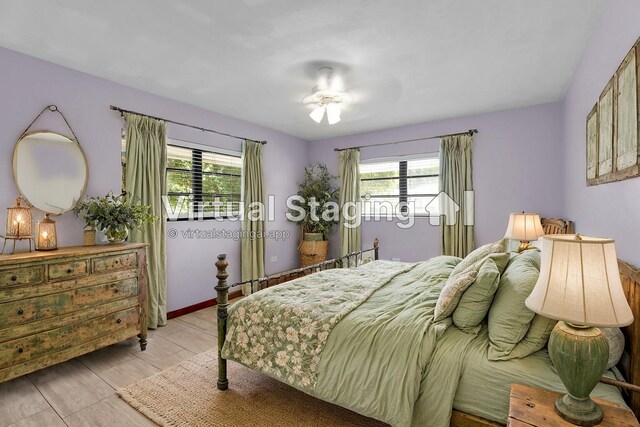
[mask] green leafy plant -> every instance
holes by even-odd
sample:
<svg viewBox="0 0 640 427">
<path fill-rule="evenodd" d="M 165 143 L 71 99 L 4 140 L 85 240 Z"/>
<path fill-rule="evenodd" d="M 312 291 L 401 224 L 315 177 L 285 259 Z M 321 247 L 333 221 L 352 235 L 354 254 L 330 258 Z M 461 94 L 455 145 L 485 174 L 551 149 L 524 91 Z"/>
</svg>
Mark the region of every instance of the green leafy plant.
<svg viewBox="0 0 640 427">
<path fill-rule="evenodd" d="M 325 164 L 316 163 L 306 167 L 303 182 L 298 184 L 299 188 L 298 194 L 303 200 L 296 200 L 292 201 L 293 205 L 303 209 L 305 213 L 304 217 L 298 220 L 293 221 L 301 226 L 304 233 L 322 233 L 325 240 L 326 240 L 333 225 L 337 224 L 338 220 L 334 219 L 327 220 L 323 218 L 323 213 L 331 208 L 328 202 L 337 202 L 338 196 L 338 189 L 334 186 L 332 181 L 337 178 L 330 174 Z M 311 217 L 312 205 L 315 200 L 316 205 L 315 210 L 315 220 Z M 290 213 L 294 216 L 298 215 L 297 211 L 290 209 Z M 338 215 L 330 215 L 335 218 Z"/>
<path fill-rule="evenodd" d="M 87 198 L 75 206 L 74 211 L 77 217 L 81 215 L 87 227 L 91 227 L 100 230 L 115 232 L 124 228 L 130 230 L 139 228 L 144 224 L 148 222 L 152 222 L 157 218 L 150 213 L 151 207 L 135 203 L 131 198 L 127 197 L 124 193 L 116 196 L 110 191 L 105 197 L 99 197 Z"/>
</svg>

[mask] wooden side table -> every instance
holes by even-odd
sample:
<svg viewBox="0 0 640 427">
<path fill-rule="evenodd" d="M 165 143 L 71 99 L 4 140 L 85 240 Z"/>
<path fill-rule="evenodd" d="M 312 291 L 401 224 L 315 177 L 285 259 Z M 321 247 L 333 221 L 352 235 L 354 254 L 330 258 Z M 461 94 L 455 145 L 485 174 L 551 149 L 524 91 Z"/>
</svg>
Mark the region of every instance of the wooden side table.
<svg viewBox="0 0 640 427">
<path fill-rule="evenodd" d="M 511 388 L 509 410 L 508 427 L 525 427 L 538 426 L 543 427 L 567 427 L 576 426 L 561 418 L 555 411 L 554 402 L 562 394 L 555 392 L 517 384 L 513 384 Z M 611 426 L 622 427 L 640 427 L 638 421 L 632 412 L 622 408 L 614 403 L 597 399 L 592 399 L 602 406 L 604 414 L 603 422 L 598 426 L 607 427 Z"/>
</svg>

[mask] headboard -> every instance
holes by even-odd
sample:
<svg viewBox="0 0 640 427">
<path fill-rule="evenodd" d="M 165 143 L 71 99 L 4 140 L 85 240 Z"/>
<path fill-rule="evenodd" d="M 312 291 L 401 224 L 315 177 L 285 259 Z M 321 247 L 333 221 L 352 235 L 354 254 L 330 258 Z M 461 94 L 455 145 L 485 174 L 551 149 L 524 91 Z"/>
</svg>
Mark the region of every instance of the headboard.
<svg viewBox="0 0 640 427">
<path fill-rule="evenodd" d="M 625 338 L 625 347 L 630 357 L 629 372 L 626 372 L 627 380 L 630 384 L 640 385 L 640 270 L 634 268 L 625 262 L 618 260 L 619 269 L 623 288 L 626 296 L 634 316 L 634 322 L 629 326 L 622 328 Z M 630 405 L 636 416 L 640 419 L 640 393 L 632 392 L 630 395 Z"/>
<path fill-rule="evenodd" d="M 558 218 L 541 218 L 541 223 L 545 234 L 575 234 L 574 222 Z"/>
</svg>

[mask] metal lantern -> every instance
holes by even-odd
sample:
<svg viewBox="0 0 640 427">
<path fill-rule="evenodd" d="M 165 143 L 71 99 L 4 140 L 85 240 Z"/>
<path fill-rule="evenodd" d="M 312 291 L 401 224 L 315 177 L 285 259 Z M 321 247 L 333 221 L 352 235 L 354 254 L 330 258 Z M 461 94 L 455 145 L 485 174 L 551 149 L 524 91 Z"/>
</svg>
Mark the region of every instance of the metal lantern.
<svg viewBox="0 0 640 427">
<path fill-rule="evenodd" d="M 31 238 L 32 232 L 32 225 L 31 208 L 27 206 L 27 207 L 21 205 L 22 201 L 22 197 L 17 197 L 15 206 L 8 209 L 6 233 L 6 238 L 13 239 L 18 239 L 18 240 Z"/>
<path fill-rule="evenodd" d="M 46 214 L 45 219 L 37 222 L 37 229 L 36 250 L 41 251 L 46 251 L 53 250 L 57 249 L 57 238 L 55 221 L 54 221 L 49 218 L 49 214 Z"/>
<path fill-rule="evenodd" d="M 23 197 L 17 197 L 15 206 L 8 208 L 6 230 L 5 236 L 1 236 L 4 240 L 2 250 L 0 253 L 4 253 L 8 239 L 13 241 L 13 247 L 12 254 L 15 250 L 16 241 L 27 240 L 29 241 L 29 251 L 31 251 L 32 231 L 32 223 L 31 208 L 27 206 L 22 206 Z"/>
</svg>

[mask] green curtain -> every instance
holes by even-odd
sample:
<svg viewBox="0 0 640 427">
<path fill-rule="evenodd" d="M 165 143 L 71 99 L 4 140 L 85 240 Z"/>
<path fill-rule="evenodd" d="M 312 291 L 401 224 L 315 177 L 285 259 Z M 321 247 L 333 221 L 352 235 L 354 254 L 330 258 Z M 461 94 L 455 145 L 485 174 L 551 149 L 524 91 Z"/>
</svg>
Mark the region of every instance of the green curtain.
<svg viewBox="0 0 640 427">
<path fill-rule="evenodd" d="M 472 158 L 472 137 L 466 134 L 445 137 L 441 138 L 440 151 L 440 225 L 442 254 L 455 256 L 464 257 L 474 249 L 473 205 Z M 451 198 L 456 205 L 451 203 Z"/>
<path fill-rule="evenodd" d="M 349 225 L 353 226 L 361 220 L 360 216 L 360 176 L 359 172 L 360 154 L 358 148 L 339 151 L 340 161 L 340 206 L 341 212 L 339 224 L 340 254 L 342 256 L 361 249 L 361 229 L 360 225 L 353 228 L 348 227 Z M 349 217 L 356 216 L 358 217 L 350 220 L 345 219 L 343 214 L 345 209 Z M 351 206 L 345 206 L 348 202 Z"/>
<path fill-rule="evenodd" d="M 251 211 L 257 212 L 257 208 L 251 209 L 253 203 L 265 204 L 263 174 L 263 144 L 247 140 L 243 143 L 242 196 L 244 210 L 242 221 L 241 252 L 241 267 L 242 281 L 263 277 L 265 273 L 264 261 L 265 247 L 264 233 L 265 229 L 265 218 L 259 219 L 251 216 Z M 242 291 L 244 295 L 248 295 L 257 290 L 258 283 L 254 283 L 255 290 L 251 285 L 243 285 Z M 267 215 L 266 208 L 262 215 Z"/>
<path fill-rule="evenodd" d="M 127 127 L 126 138 L 126 157 L 125 190 L 128 196 L 142 204 L 151 206 L 151 211 L 158 219 L 152 223 L 146 224 L 139 230 L 131 230 L 129 239 L 133 242 L 144 242 L 150 245 L 147 250 L 148 268 L 148 327 L 152 329 L 165 325 L 167 321 L 166 306 L 167 283 L 166 278 L 166 238 L 165 231 L 166 221 L 162 198 L 166 193 L 166 182 L 165 177 L 167 161 L 166 146 L 166 127 L 164 122 L 144 116 L 126 113 L 124 115 Z"/>
</svg>

